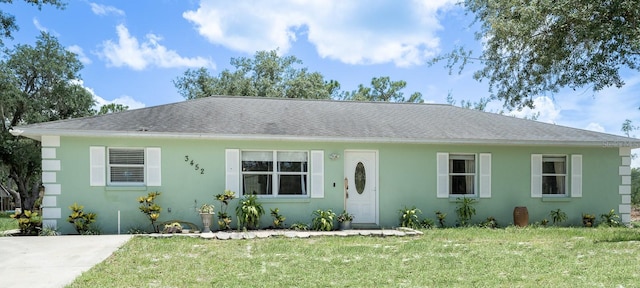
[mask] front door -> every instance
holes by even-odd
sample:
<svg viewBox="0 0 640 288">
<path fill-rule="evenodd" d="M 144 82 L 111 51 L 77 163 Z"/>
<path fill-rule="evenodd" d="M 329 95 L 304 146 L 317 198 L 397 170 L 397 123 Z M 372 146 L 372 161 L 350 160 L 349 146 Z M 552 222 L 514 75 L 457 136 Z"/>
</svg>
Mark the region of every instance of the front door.
<svg viewBox="0 0 640 288">
<path fill-rule="evenodd" d="M 345 201 L 346 211 L 354 215 L 353 223 L 370 224 L 377 224 L 377 209 L 378 205 L 377 182 L 377 151 L 345 151 L 344 155 L 346 192 Z"/>
</svg>

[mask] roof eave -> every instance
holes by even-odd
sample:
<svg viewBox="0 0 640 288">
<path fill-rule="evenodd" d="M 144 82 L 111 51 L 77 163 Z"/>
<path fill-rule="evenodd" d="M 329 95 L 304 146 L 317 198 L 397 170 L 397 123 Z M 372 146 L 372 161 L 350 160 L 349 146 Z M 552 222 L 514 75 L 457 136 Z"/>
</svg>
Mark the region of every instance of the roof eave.
<svg viewBox="0 0 640 288">
<path fill-rule="evenodd" d="M 233 134 L 183 133 L 175 133 L 140 131 L 99 131 L 77 130 L 47 129 L 22 129 L 21 135 L 39 141 L 42 135 L 78 137 L 120 137 L 170 139 L 193 139 L 226 140 L 271 141 L 319 142 L 365 143 L 383 143 L 396 144 L 400 143 L 413 144 L 445 144 L 478 145 L 519 146 L 556 146 L 589 147 L 617 148 L 621 147 L 640 148 L 640 139 L 631 138 L 627 141 L 575 141 L 541 140 L 495 139 L 433 139 L 411 138 L 369 137 L 312 136 L 279 135 L 263 134 Z"/>
</svg>

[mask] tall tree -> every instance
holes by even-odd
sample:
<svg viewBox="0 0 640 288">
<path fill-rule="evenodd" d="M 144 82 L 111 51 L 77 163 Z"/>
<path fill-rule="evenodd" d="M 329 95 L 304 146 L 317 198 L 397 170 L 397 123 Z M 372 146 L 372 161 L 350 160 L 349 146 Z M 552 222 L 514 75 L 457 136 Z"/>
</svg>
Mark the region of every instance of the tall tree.
<svg viewBox="0 0 640 288">
<path fill-rule="evenodd" d="M 3 38 L 7 38 L 12 39 L 13 32 L 17 31 L 19 28 L 16 22 L 15 16 L 4 12 L 5 11 L 0 10 L 0 46 L 4 46 Z M 60 0 L 23 0 L 27 3 L 37 7 L 37 9 L 41 9 L 43 5 L 48 4 L 60 9 L 64 9 L 66 4 Z M 11 4 L 14 0 L 0 0 L 0 3 L 7 3 Z"/>
<path fill-rule="evenodd" d="M 218 95 L 274 97 L 315 99 L 329 99 L 336 94 L 340 86 L 337 81 L 326 81 L 323 75 L 317 72 L 309 72 L 306 67 L 300 67 L 302 61 L 293 56 L 282 57 L 277 55 L 277 50 L 258 51 L 252 59 L 243 57 L 239 58 L 232 58 L 230 63 L 236 70 L 225 69 L 217 76 L 212 76 L 205 67 L 196 70 L 188 69 L 184 74 L 173 81 L 180 94 L 187 99 L 192 99 Z"/>
<path fill-rule="evenodd" d="M 533 107 L 533 98 L 544 93 L 555 92 L 562 88 L 570 88 L 575 89 L 589 87 L 595 92 L 610 86 L 622 87 L 624 83 L 620 75 L 620 70 L 626 68 L 640 71 L 640 0 L 613 0 L 609 1 L 555 0 L 465 0 L 461 2 L 467 10 L 475 15 L 475 20 L 482 25 L 475 38 L 484 40 L 481 57 L 473 57 L 472 52 L 461 47 L 434 60 L 447 60 L 447 66 L 451 69 L 458 65 L 461 70 L 469 61 L 478 60 L 484 66 L 473 75 L 478 80 L 487 80 L 493 97 L 502 101 L 507 108 Z"/>
<path fill-rule="evenodd" d="M 38 38 L 34 47 L 27 45 L 18 45 L 8 53 L 6 60 L 0 62 L 0 115 L 2 122 L 0 126 L 0 164 L 8 168 L 10 178 L 15 184 L 6 179 L 0 179 L 0 184 L 5 189 L 16 187 L 20 196 L 21 208 L 31 209 L 37 196 L 40 183 L 40 175 L 41 163 L 39 142 L 22 137 L 15 137 L 9 133 L 12 127 L 20 125 L 92 115 L 94 102 L 91 93 L 79 84 L 81 65 L 76 54 L 66 50 L 55 37 L 43 31 Z"/>
<path fill-rule="evenodd" d="M 128 110 L 129 107 L 125 105 L 121 104 L 114 103 L 110 103 L 108 104 L 102 105 L 99 111 L 95 111 L 97 115 L 102 115 L 107 114 L 120 112 Z"/>
<path fill-rule="evenodd" d="M 397 81 L 391 81 L 389 77 L 374 77 L 371 81 L 371 87 L 366 87 L 360 83 L 358 89 L 350 92 L 343 92 L 342 97 L 343 100 L 356 101 L 373 101 L 396 102 L 401 102 L 422 103 L 423 101 L 421 93 L 415 92 L 407 99 L 404 98 L 404 93 L 400 91 L 405 88 L 407 83 L 403 80 Z"/>
</svg>

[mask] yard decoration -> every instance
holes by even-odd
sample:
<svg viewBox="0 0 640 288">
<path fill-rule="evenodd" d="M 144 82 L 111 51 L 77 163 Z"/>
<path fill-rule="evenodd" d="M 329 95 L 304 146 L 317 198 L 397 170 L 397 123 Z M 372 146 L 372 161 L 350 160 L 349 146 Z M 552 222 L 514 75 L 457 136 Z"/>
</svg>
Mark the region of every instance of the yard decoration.
<svg viewBox="0 0 640 288">
<path fill-rule="evenodd" d="M 201 217 L 201 219 L 203 223 L 203 233 L 207 233 L 211 232 L 210 228 L 213 222 L 214 209 L 214 205 L 204 203 L 198 210 Z"/>
<path fill-rule="evenodd" d="M 351 228 L 351 222 L 352 222 L 354 218 L 353 214 L 351 214 L 345 211 L 342 212 L 342 213 L 337 216 L 337 221 L 339 222 L 339 226 L 340 230 L 350 230 Z"/>
<path fill-rule="evenodd" d="M 514 225 L 520 227 L 524 227 L 528 225 L 529 218 L 528 211 L 527 207 L 523 206 L 517 206 L 516 208 L 515 206 L 513 213 L 513 217 Z"/>
</svg>

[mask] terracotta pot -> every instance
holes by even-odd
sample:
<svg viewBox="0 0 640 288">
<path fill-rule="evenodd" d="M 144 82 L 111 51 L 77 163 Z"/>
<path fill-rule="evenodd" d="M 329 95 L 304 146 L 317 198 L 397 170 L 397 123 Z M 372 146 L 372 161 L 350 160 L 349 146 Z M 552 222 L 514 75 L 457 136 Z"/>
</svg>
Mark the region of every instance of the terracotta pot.
<svg viewBox="0 0 640 288">
<path fill-rule="evenodd" d="M 519 206 L 514 208 L 513 216 L 514 220 L 514 225 L 515 225 L 519 227 L 524 227 L 528 225 L 529 216 L 528 213 L 527 207 L 521 206 Z"/>
</svg>

